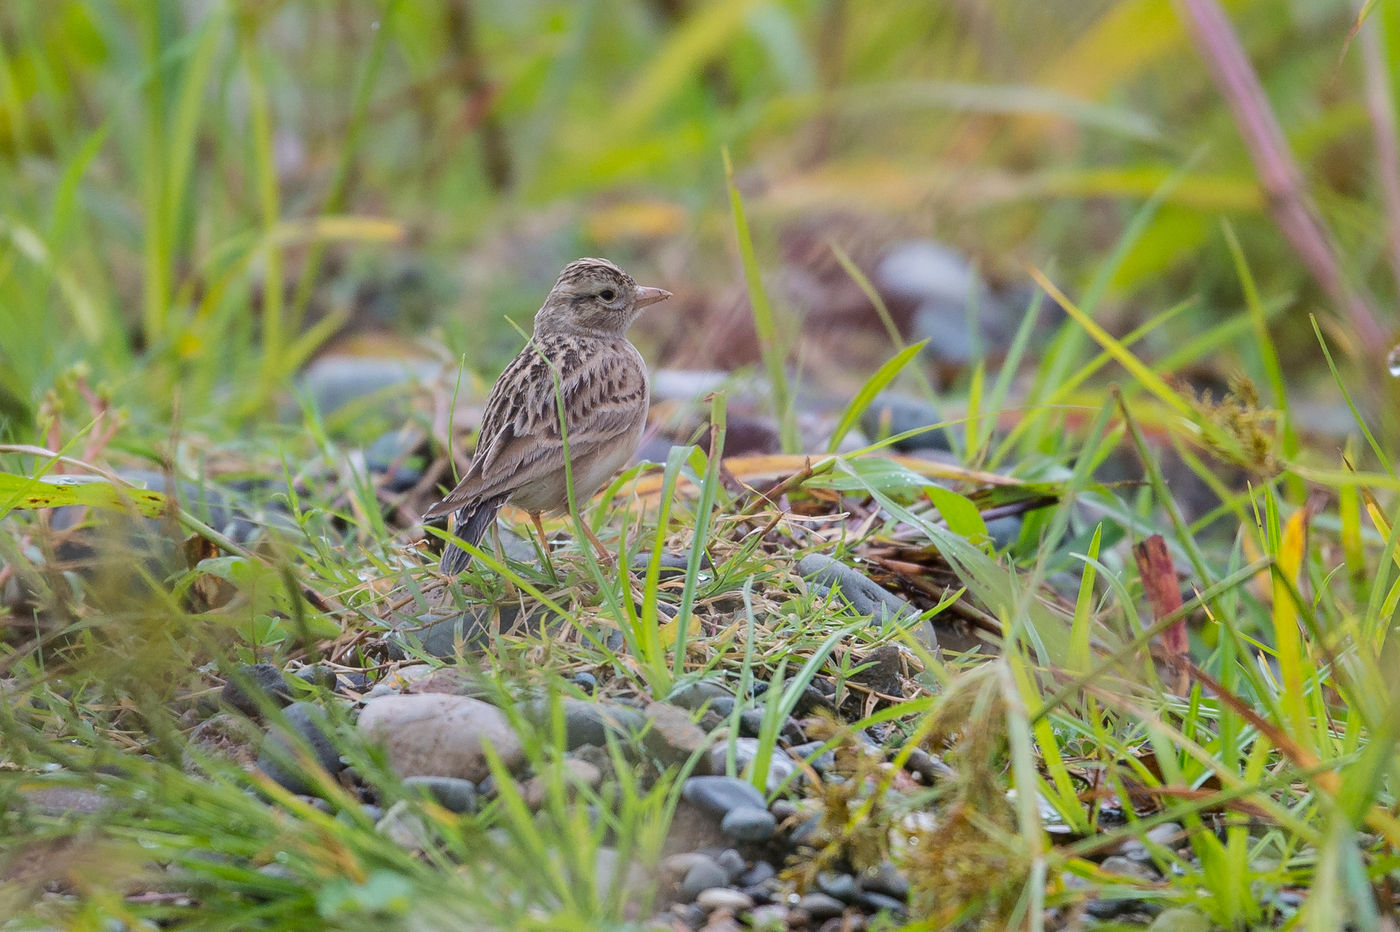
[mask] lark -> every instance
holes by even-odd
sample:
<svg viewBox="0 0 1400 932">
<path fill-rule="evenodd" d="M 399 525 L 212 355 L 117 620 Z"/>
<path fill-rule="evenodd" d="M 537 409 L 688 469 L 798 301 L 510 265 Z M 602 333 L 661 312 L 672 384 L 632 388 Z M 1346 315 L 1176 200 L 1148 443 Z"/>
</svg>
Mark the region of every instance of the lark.
<svg viewBox="0 0 1400 932">
<path fill-rule="evenodd" d="M 544 541 L 540 514 L 566 511 L 569 501 L 566 474 L 566 449 L 575 502 L 583 504 L 637 451 L 649 404 L 649 380 L 644 360 L 625 333 L 644 308 L 672 296 L 661 288 L 639 286 L 627 273 L 606 259 L 582 258 L 565 266 L 534 319 L 532 338 L 498 378 L 488 398 L 474 459 L 457 487 L 424 514 L 425 521 L 456 513 L 455 536 L 476 546 L 505 504 L 527 511 Z M 450 542 L 441 556 L 441 571 L 454 576 L 470 564 L 470 553 Z M 602 555 L 607 551 L 585 524 L 583 528 Z M 561 399 L 564 431 L 559 422 Z"/>
</svg>

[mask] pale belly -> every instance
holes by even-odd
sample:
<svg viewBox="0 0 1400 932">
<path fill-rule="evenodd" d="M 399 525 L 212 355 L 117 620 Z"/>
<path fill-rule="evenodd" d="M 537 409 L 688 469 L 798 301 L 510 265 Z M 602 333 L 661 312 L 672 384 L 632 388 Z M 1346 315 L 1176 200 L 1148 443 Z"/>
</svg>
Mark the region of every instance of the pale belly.
<svg viewBox="0 0 1400 932">
<path fill-rule="evenodd" d="M 583 456 L 573 455 L 571 459 L 572 478 L 576 502 L 582 507 L 619 470 L 626 465 L 637 449 L 645 424 L 644 412 L 632 431 L 611 444 L 598 448 Z M 537 483 L 517 491 L 509 499 L 510 505 L 532 512 L 550 512 L 567 510 L 568 499 L 562 470 L 556 483 Z"/>
</svg>

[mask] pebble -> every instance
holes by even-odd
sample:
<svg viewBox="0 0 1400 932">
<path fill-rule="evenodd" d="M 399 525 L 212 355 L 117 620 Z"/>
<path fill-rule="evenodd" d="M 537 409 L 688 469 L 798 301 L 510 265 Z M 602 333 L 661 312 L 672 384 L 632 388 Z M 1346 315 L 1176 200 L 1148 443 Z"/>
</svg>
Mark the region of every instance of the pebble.
<svg viewBox="0 0 1400 932">
<path fill-rule="evenodd" d="M 504 603 L 498 606 L 482 604 L 474 605 L 460 612 L 427 614 L 410 619 L 399 625 L 385 637 L 386 652 L 391 659 L 404 660 L 421 652 L 431 657 L 446 658 L 481 652 L 492 644 L 498 630 L 502 634 L 537 634 L 561 617 L 542 606 L 533 606 L 525 613 L 517 603 Z"/>
<path fill-rule="evenodd" d="M 820 773 L 824 774 L 835 766 L 835 755 L 832 749 L 823 750 L 825 742 L 817 740 L 789 747 L 789 754 L 806 762 Z"/>
<path fill-rule="evenodd" d="M 945 419 L 939 408 L 930 401 L 896 392 L 881 392 L 860 417 L 861 428 L 872 438 L 885 438 L 917 430 L 922 431 L 892 444 L 893 449 L 906 453 L 917 453 L 928 450 L 948 453 L 953 448 L 943 427 L 934 427 Z"/>
<path fill-rule="evenodd" d="M 714 859 L 707 856 L 700 856 L 690 867 L 680 885 L 677 896 L 680 901 L 687 903 L 693 902 L 703 890 L 724 886 L 727 882 L 726 872 Z"/>
<path fill-rule="evenodd" d="M 393 804 L 387 812 L 376 822 L 376 830 L 391 842 L 406 850 L 418 852 L 426 851 L 432 844 L 432 837 L 423 818 L 402 800 Z"/>
<path fill-rule="evenodd" d="M 757 738 L 762 734 L 765 717 L 765 709 L 754 708 L 746 710 L 739 715 L 739 732 L 743 737 Z"/>
<path fill-rule="evenodd" d="M 298 379 L 300 389 L 309 395 L 323 415 L 328 415 L 355 400 L 379 393 L 392 386 L 405 386 L 403 396 L 407 396 L 407 386 L 429 382 L 440 373 L 441 363 L 431 359 L 397 359 L 328 352 L 307 365 Z M 401 402 L 376 406 L 376 410 L 404 407 Z"/>
<path fill-rule="evenodd" d="M 240 766 L 250 766 L 257 760 L 258 747 L 262 740 L 262 732 L 255 723 L 242 715 L 224 712 L 212 716 L 199 723 L 190 735 L 190 747 L 186 753 L 185 770 L 191 773 L 201 772 L 203 768 L 199 756 L 213 756 L 223 758 Z"/>
<path fill-rule="evenodd" d="M 855 671 L 849 676 L 851 680 L 868 687 L 875 692 L 888 696 L 899 698 L 905 698 L 905 653 L 899 646 L 892 644 L 884 644 L 857 659 Z"/>
<path fill-rule="evenodd" d="M 364 463 L 372 472 L 385 476 L 384 489 L 392 493 L 405 492 L 412 488 L 422 476 L 423 456 L 420 452 L 423 436 L 419 430 L 406 426 L 380 435 L 364 452 Z"/>
<path fill-rule="evenodd" d="M 339 678 L 336 672 L 323 664 L 312 664 L 302 668 L 294 674 L 296 678 L 312 686 L 318 686 L 330 690 L 335 690 L 339 685 Z"/>
<path fill-rule="evenodd" d="M 739 807 L 731 810 L 723 816 L 720 827 L 727 836 L 743 843 L 761 843 L 773 837 L 776 832 L 776 820 L 767 809 L 751 807 Z"/>
<path fill-rule="evenodd" d="M 584 671 L 574 675 L 571 680 L 581 691 L 590 696 L 596 694 L 598 687 L 598 682 L 595 676 L 591 673 Z"/>
<path fill-rule="evenodd" d="M 470 813 L 477 810 L 477 789 L 475 784 L 468 780 L 450 777 L 432 776 L 413 776 L 403 779 L 403 786 L 411 792 L 421 789 L 426 791 L 435 801 L 450 811 L 457 813 Z"/>
<path fill-rule="evenodd" d="M 920 614 L 919 610 L 906 600 L 882 587 L 857 570 L 825 554 L 812 552 L 798 561 L 797 573 L 812 584 L 816 591 L 830 593 L 839 587 L 841 595 L 856 614 L 868 616 L 872 622 L 880 625 L 909 623 Z M 937 639 L 930 621 L 922 621 L 912 630 L 914 635 L 930 652 L 938 649 Z"/>
<path fill-rule="evenodd" d="M 858 892 L 857 884 L 855 878 L 848 874 L 832 871 L 821 871 L 817 877 L 817 886 L 819 890 L 846 903 L 852 902 L 856 899 Z"/>
<path fill-rule="evenodd" d="M 563 779 L 567 798 L 572 799 L 580 786 L 595 787 L 602 782 L 602 773 L 597 767 L 586 761 L 571 757 L 565 757 L 561 763 L 564 774 L 546 776 L 541 774 L 534 775 L 525 782 L 520 791 L 525 805 L 532 810 L 541 808 L 548 797 L 550 784 L 555 780 Z"/>
<path fill-rule="evenodd" d="M 910 883 L 906 876 L 890 861 L 884 861 L 876 867 L 865 870 L 858 877 L 859 886 L 864 891 L 882 894 L 903 901 L 907 900 L 910 890 Z"/>
<path fill-rule="evenodd" d="M 645 734 L 643 739 L 647 750 L 665 766 L 681 766 L 694 755 L 710 746 L 713 740 L 710 735 L 691 720 L 691 713 L 677 706 L 657 701 L 646 708 L 646 715 L 653 725 Z"/>
<path fill-rule="evenodd" d="M 682 797 L 705 811 L 722 817 L 732 810 L 740 808 L 756 808 L 766 810 L 766 801 L 763 795 L 748 782 L 734 777 L 722 776 L 697 776 L 686 779 L 682 789 Z"/>
<path fill-rule="evenodd" d="M 932 785 L 936 783 L 954 778 L 957 774 L 950 766 L 934 755 L 920 748 L 915 748 L 905 760 L 905 769 L 919 777 L 920 781 L 926 785 Z"/>
<path fill-rule="evenodd" d="M 709 768 L 711 773 L 724 773 L 727 769 L 729 746 L 733 744 L 736 772 L 743 774 L 751 773 L 753 765 L 761 750 L 759 738 L 739 737 L 729 742 L 721 742 L 711 749 L 709 757 Z M 770 753 L 765 789 L 770 794 L 777 792 L 784 784 L 795 785 L 788 780 L 797 772 L 797 764 L 784 750 L 775 748 Z"/>
<path fill-rule="evenodd" d="M 1190 909 L 1179 907 L 1174 907 L 1161 911 L 1147 928 L 1147 932 L 1209 932 L 1213 927 L 1209 919 L 1200 913 Z"/>
<path fill-rule="evenodd" d="M 21 806 L 47 816 L 71 818 L 96 814 L 110 807 L 111 801 L 99 791 L 75 787 L 54 786 L 18 791 L 17 800 Z"/>
<path fill-rule="evenodd" d="M 754 932 L 783 932 L 791 927 L 789 920 L 789 910 L 787 906 L 780 904 L 773 904 L 756 907 L 748 916 L 747 920 Z"/>
<path fill-rule="evenodd" d="M 802 896 L 796 905 L 814 919 L 818 920 L 839 917 L 845 912 L 846 906 L 839 900 L 827 894 L 819 892 L 813 892 Z"/>
<path fill-rule="evenodd" d="M 744 872 L 746 867 L 746 861 L 739 851 L 733 848 L 727 848 L 716 857 L 716 862 L 726 871 L 729 882 L 732 882 Z"/>
<path fill-rule="evenodd" d="M 573 751 L 585 745 L 606 747 L 610 736 L 629 743 L 646 728 L 646 716 L 638 710 L 618 703 L 567 698 L 562 700 L 566 750 Z M 524 717 L 539 728 L 550 728 L 551 704 L 542 700 L 527 703 L 522 709 Z"/>
<path fill-rule="evenodd" d="M 1108 873 L 1139 879 L 1150 882 L 1160 881 L 1160 876 L 1152 866 L 1142 861 L 1119 855 L 1115 855 L 1104 859 L 1100 866 L 1102 870 Z"/>
<path fill-rule="evenodd" d="M 258 767 L 269 777 L 291 792 L 306 795 L 315 794 L 315 783 L 307 778 L 293 749 L 303 744 L 310 747 L 316 761 L 328 774 L 335 775 L 342 769 L 340 754 L 331 736 L 333 729 L 324 709 L 311 702 L 297 702 L 288 706 L 282 712 L 286 727 L 277 724 L 270 730 L 258 759 Z"/>
<path fill-rule="evenodd" d="M 750 909 L 755 905 L 753 898 L 740 891 L 725 887 L 713 887 L 701 891 L 695 899 L 697 905 L 707 910 L 716 910 L 723 909 L 735 913 Z"/>
<path fill-rule="evenodd" d="M 425 694 L 385 696 L 366 703 L 358 722 L 361 733 L 383 745 L 390 763 L 401 776 L 435 776 L 456 777 L 479 782 L 491 773 L 482 745 L 488 741 L 507 769 L 515 769 L 523 763 L 524 755 L 520 742 L 503 713 L 487 703 L 468 697 L 429 693 Z"/>
<path fill-rule="evenodd" d="M 753 866 L 746 871 L 738 878 L 738 882 L 744 887 L 755 887 L 763 884 L 776 876 L 776 870 L 773 865 L 766 861 L 761 860 L 755 862 Z"/>
<path fill-rule="evenodd" d="M 663 581 L 684 577 L 688 567 L 689 558 L 687 554 L 675 553 L 663 551 L 659 563 L 658 580 Z M 640 552 L 633 556 L 629 562 L 632 572 L 643 577 L 648 571 L 652 557 L 652 552 Z"/>
<path fill-rule="evenodd" d="M 1019 539 L 1024 522 L 1023 516 L 1017 515 L 1005 515 L 1000 517 L 994 517 L 985 521 L 985 525 L 994 550 L 1003 551 L 1010 547 Z"/>
<path fill-rule="evenodd" d="M 853 902 L 873 912 L 885 912 L 901 914 L 907 911 L 906 901 L 883 894 L 871 891 L 865 891 L 857 894 Z"/>
<path fill-rule="evenodd" d="M 820 814 L 816 814 L 805 820 L 792 829 L 789 838 L 791 845 L 796 846 L 811 845 L 819 833 L 822 819 Z"/>
<path fill-rule="evenodd" d="M 780 822 L 790 818 L 802 811 L 802 807 L 796 802 L 791 799 L 780 798 L 773 801 L 769 808 L 770 810 Z"/>
<path fill-rule="evenodd" d="M 732 699 L 733 695 L 728 689 L 714 682 L 701 680 L 678 687 L 664 700 L 673 705 L 694 711 L 699 711 L 716 700 L 724 698 Z"/>
<path fill-rule="evenodd" d="M 254 665 L 242 664 L 227 679 L 220 693 L 220 699 L 226 705 L 252 718 L 260 718 L 264 707 L 270 704 L 275 707 L 286 707 L 292 700 L 292 693 L 280 670 L 270 663 L 259 663 Z"/>
</svg>

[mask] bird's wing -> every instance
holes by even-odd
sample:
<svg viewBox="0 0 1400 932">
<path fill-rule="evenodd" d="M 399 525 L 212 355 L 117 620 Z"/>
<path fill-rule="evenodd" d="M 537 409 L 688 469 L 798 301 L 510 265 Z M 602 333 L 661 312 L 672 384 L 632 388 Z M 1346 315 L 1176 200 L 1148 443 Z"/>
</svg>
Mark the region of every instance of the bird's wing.
<svg viewBox="0 0 1400 932">
<path fill-rule="evenodd" d="M 557 368 L 567 419 L 569 457 L 575 462 L 599 449 L 628 438 L 645 412 L 648 390 L 646 370 L 640 355 L 626 340 L 581 342 L 577 337 L 533 339 L 502 373 L 488 398 L 476 455 L 470 468 L 457 487 L 424 515 L 425 519 L 444 515 L 472 502 L 504 495 L 564 469 L 564 442 L 559 429 L 558 405 L 550 362 Z"/>
</svg>

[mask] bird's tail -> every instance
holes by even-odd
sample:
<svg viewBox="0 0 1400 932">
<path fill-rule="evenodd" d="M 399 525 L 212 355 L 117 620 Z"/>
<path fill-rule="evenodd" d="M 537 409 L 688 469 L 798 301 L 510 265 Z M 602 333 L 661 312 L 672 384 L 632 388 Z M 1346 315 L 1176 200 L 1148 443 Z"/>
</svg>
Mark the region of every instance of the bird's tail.
<svg viewBox="0 0 1400 932">
<path fill-rule="evenodd" d="M 477 545 L 493 522 L 506 497 L 502 496 L 465 506 L 458 511 L 454 535 L 467 543 Z M 449 542 L 442 553 L 440 568 L 445 575 L 457 575 L 467 568 L 473 558 L 470 553 L 455 543 Z"/>
</svg>

